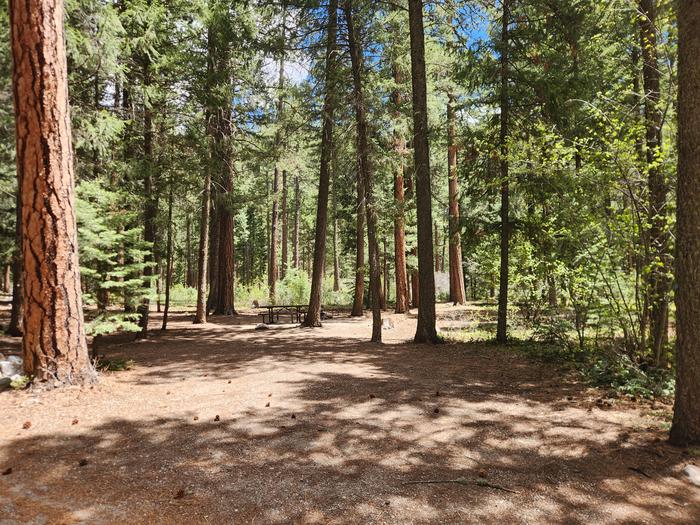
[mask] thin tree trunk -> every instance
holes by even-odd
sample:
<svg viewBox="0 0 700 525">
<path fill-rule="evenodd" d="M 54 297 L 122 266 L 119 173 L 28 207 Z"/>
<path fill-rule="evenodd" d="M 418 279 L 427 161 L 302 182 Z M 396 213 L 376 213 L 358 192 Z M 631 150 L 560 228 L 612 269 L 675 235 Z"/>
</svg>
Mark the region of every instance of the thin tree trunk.
<svg viewBox="0 0 700 525">
<path fill-rule="evenodd" d="M 156 264 L 156 309 L 157 313 L 161 313 L 162 307 L 161 303 L 162 285 L 162 277 L 163 273 L 162 266 L 162 261 L 158 260 Z"/>
<path fill-rule="evenodd" d="M 394 218 L 394 250 L 395 284 L 396 295 L 395 300 L 395 313 L 406 313 L 409 309 L 409 291 L 406 261 L 405 221 L 404 170 L 404 157 L 407 151 L 405 138 L 400 130 L 400 125 L 395 125 L 393 139 L 393 147 L 397 163 L 394 173 L 394 199 L 396 208 Z M 401 118 L 401 108 L 404 102 L 401 90 L 404 80 L 399 64 L 397 46 L 399 42 L 395 42 L 391 48 L 392 56 L 392 74 L 396 86 L 391 95 L 394 106 L 394 119 L 397 124 Z M 397 22 L 392 28 L 398 39 L 400 32 L 400 26 Z"/>
<path fill-rule="evenodd" d="M 419 287 L 417 331 L 414 340 L 418 343 L 435 343 L 439 341 L 436 329 L 435 296 L 435 280 L 433 271 L 432 206 L 432 197 L 428 135 L 427 98 L 422 0 L 409 0 L 409 17 L 411 53 L 413 100 L 414 147 L 414 158 L 416 178 L 416 197 L 417 211 Z"/>
<path fill-rule="evenodd" d="M 304 325 L 308 327 L 321 326 L 321 300 L 326 249 L 326 242 L 328 215 L 328 203 L 330 176 L 329 170 L 333 145 L 333 136 L 334 114 L 337 94 L 335 88 L 337 40 L 337 0 L 329 0 L 327 11 L 327 36 L 325 60 L 325 84 L 324 105 L 322 115 L 322 130 L 319 181 L 315 234 L 313 265 L 309 306 Z"/>
<path fill-rule="evenodd" d="M 502 0 L 502 24 L 500 60 L 500 74 L 501 78 L 500 99 L 500 166 L 501 188 L 501 206 L 500 217 L 501 221 L 500 236 L 500 263 L 498 309 L 497 333 L 496 337 L 497 341 L 503 343 L 507 341 L 507 319 L 509 276 L 509 239 L 510 235 L 509 212 L 509 165 L 508 161 L 509 105 L 508 83 L 509 79 L 509 46 L 508 42 L 509 34 L 508 30 L 510 17 L 509 4 L 510 0 Z"/>
<path fill-rule="evenodd" d="M 211 129 L 211 116 L 207 114 L 208 154 L 207 164 L 205 169 L 204 186 L 202 196 L 202 205 L 200 225 L 200 235 L 198 251 L 197 292 L 197 303 L 194 324 L 202 324 L 207 322 L 207 297 L 208 269 L 209 236 L 210 226 L 211 192 L 211 157 L 212 141 L 210 127 Z"/>
<path fill-rule="evenodd" d="M 674 415 L 670 436 L 671 443 L 681 446 L 700 446 L 700 351 L 700 240 L 700 155 L 700 101 L 697 90 L 700 85 L 700 2 L 693 0 L 679 0 L 678 5 L 678 84 L 679 88 L 678 103 L 678 163 L 676 273 L 677 289 L 675 294 L 676 312 L 676 383 Z"/>
<path fill-rule="evenodd" d="M 454 304 L 464 304 L 466 296 L 462 261 L 460 227 L 460 216 L 458 194 L 457 165 L 456 124 L 456 115 L 454 107 L 454 95 L 450 94 L 448 98 L 447 112 L 448 130 L 448 184 L 449 206 L 449 279 L 450 301 Z"/>
<path fill-rule="evenodd" d="M 649 291 L 650 321 L 652 348 L 656 365 L 663 365 L 666 361 L 664 348 L 668 340 L 668 309 L 670 285 L 670 269 L 671 261 L 667 203 L 668 185 L 662 170 L 658 165 L 658 158 L 661 152 L 662 116 L 659 106 L 660 92 L 660 74 L 657 51 L 656 0 L 639 0 L 640 16 L 640 39 L 643 63 L 644 109 L 646 136 L 646 156 L 648 183 L 649 242 L 650 254 Z"/>
<path fill-rule="evenodd" d="M 339 234 L 338 229 L 337 206 L 337 176 L 336 149 L 334 148 L 332 175 L 332 193 L 331 197 L 332 201 L 333 226 L 333 230 L 332 234 L 333 238 L 333 290 L 337 292 L 340 290 L 340 266 L 338 244 L 338 240 Z"/>
<path fill-rule="evenodd" d="M 191 218 L 188 211 L 186 219 L 186 228 L 185 251 L 186 275 L 185 279 L 187 287 L 194 287 L 196 279 L 195 280 L 194 269 L 192 264 L 191 227 Z"/>
<path fill-rule="evenodd" d="M 154 186 L 153 133 L 153 113 L 149 103 L 145 102 L 144 109 L 143 155 L 144 173 L 143 187 L 145 204 L 144 209 L 144 240 L 149 246 L 144 259 L 145 264 L 143 272 L 144 283 L 147 293 L 150 292 L 155 269 L 154 262 L 156 235 L 156 224 L 158 209 L 157 197 Z M 150 299 L 146 295 L 140 306 L 141 337 L 146 337 L 148 330 L 150 307 Z M 148 88 L 151 83 L 151 66 L 149 56 L 143 56 L 143 79 L 144 87 Z"/>
<path fill-rule="evenodd" d="M 283 141 L 282 128 L 284 109 L 284 88 L 285 78 L 284 74 L 285 60 L 284 46 L 286 18 L 286 2 L 283 2 L 282 23 L 280 39 L 278 81 L 277 120 L 278 127 L 275 133 L 275 155 L 276 161 L 274 169 L 273 188 L 273 195 L 270 240 L 268 283 L 270 302 L 274 304 L 276 297 L 276 283 L 280 277 L 278 257 L 278 232 L 279 210 L 279 184 L 280 170 L 279 163 Z"/>
<path fill-rule="evenodd" d="M 434 221 L 434 243 L 435 271 L 436 273 L 440 271 L 440 242 L 439 231 L 437 221 Z"/>
<path fill-rule="evenodd" d="M 3 293 L 10 293 L 11 287 L 11 264 L 5 264 L 3 278 Z"/>
<path fill-rule="evenodd" d="M 173 233 L 172 229 L 174 193 L 172 176 L 171 174 L 169 182 L 168 205 L 168 219 L 167 234 L 166 257 L 165 295 L 165 300 L 162 324 L 162 330 L 166 330 L 168 321 L 170 302 L 170 295 L 172 282 L 173 264 Z"/>
<path fill-rule="evenodd" d="M 23 278 L 22 227 L 22 203 L 19 190 L 15 193 L 15 209 L 16 213 L 15 236 L 15 247 L 13 251 L 12 276 L 12 299 L 10 321 L 6 333 L 13 337 L 20 337 L 23 333 L 23 293 L 22 284 Z"/>
<path fill-rule="evenodd" d="M 387 246 L 387 241 L 385 236 L 383 239 L 383 283 L 382 306 L 382 310 L 387 310 L 387 303 L 389 299 L 389 277 L 388 262 L 387 253 L 388 255 Z"/>
<path fill-rule="evenodd" d="M 356 257 L 355 266 L 355 280 L 353 304 L 351 316 L 356 317 L 363 315 L 363 306 L 365 291 L 365 259 L 364 255 L 365 249 L 365 235 L 364 231 L 365 215 L 365 189 L 361 177 L 359 166 L 356 183 L 357 191 L 356 220 L 356 249 L 355 253 Z"/>
<path fill-rule="evenodd" d="M 22 228 L 24 332 L 22 346 L 25 372 L 40 382 L 52 381 L 53 386 L 95 381 L 96 376 L 89 359 L 83 316 L 74 198 L 74 182 L 63 23 L 64 9 L 62 0 L 12 0 L 9 5 L 13 62 L 13 89 L 16 125 L 16 161 L 21 200 Z M 40 91 L 29 86 L 41 86 Z"/>
<path fill-rule="evenodd" d="M 300 231 L 301 209 L 301 202 L 300 183 L 299 176 L 295 174 L 294 179 L 295 194 L 294 205 L 294 216 L 293 239 L 293 266 L 298 269 L 300 266 L 300 254 L 299 249 Z"/>
<path fill-rule="evenodd" d="M 279 174 L 279 168 L 275 167 L 274 171 L 272 189 L 272 204 L 269 251 L 268 278 L 269 299 L 274 304 L 276 293 L 276 283 L 279 278 L 278 269 L 278 226 Z"/>
<path fill-rule="evenodd" d="M 282 208 L 281 212 L 282 220 L 282 234 L 281 238 L 282 248 L 282 255 L 280 279 L 284 279 L 286 275 L 288 264 L 288 211 L 287 200 L 288 194 L 287 171 L 283 169 L 282 178 Z"/>
<path fill-rule="evenodd" d="M 379 245 L 377 237 L 377 215 L 374 202 L 373 189 L 373 168 L 371 162 L 369 147 L 367 119 L 362 80 L 362 73 L 364 68 L 362 48 L 355 27 L 352 11 L 352 0 L 345 0 L 344 8 L 348 31 L 348 39 L 352 65 L 353 87 L 357 127 L 357 151 L 360 177 L 364 186 L 370 273 L 370 288 L 372 296 L 371 305 L 373 316 L 372 342 L 381 342 L 382 337 L 381 314 L 382 305 L 381 270 L 379 255 Z"/>
</svg>

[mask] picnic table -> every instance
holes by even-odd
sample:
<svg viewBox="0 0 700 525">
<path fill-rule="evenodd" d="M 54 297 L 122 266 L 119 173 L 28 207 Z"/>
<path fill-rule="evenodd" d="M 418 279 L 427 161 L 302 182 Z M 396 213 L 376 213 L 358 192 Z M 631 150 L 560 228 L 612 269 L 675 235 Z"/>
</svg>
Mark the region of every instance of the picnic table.
<svg viewBox="0 0 700 525">
<path fill-rule="evenodd" d="M 305 318 L 308 307 L 308 305 L 268 305 L 259 307 L 259 308 L 267 311 L 258 315 L 262 316 L 264 324 L 276 324 L 280 322 L 280 316 L 284 317 L 289 316 L 290 323 L 301 323 Z"/>
</svg>

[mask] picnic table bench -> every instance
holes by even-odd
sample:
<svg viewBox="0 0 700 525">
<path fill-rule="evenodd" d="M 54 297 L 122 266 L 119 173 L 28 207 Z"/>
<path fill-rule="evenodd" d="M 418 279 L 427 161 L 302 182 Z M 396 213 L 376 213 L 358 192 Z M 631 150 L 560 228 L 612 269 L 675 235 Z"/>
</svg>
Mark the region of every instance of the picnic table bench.
<svg viewBox="0 0 700 525">
<path fill-rule="evenodd" d="M 280 322 L 280 317 L 285 318 L 289 315 L 289 323 L 300 323 L 304 321 L 307 313 L 308 305 L 268 305 L 259 307 L 261 309 L 266 310 L 266 312 L 259 314 L 262 318 L 264 324 L 276 324 Z"/>
</svg>

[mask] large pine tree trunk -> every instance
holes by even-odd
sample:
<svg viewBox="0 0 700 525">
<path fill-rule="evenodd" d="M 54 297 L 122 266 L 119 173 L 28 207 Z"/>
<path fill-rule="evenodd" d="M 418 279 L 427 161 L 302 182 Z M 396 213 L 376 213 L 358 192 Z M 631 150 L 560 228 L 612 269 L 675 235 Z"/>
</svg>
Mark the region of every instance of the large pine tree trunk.
<svg viewBox="0 0 700 525">
<path fill-rule="evenodd" d="M 510 0 L 502 0 L 502 20 L 500 70 L 501 81 L 500 94 L 500 167 L 501 186 L 500 235 L 500 263 L 498 309 L 497 332 L 496 337 L 497 341 L 503 343 L 507 341 L 507 320 L 509 277 L 509 239 L 510 235 L 509 212 L 509 169 L 508 156 L 509 108 L 508 80 L 509 74 L 509 46 L 508 42 L 509 34 L 509 21 L 510 17 L 509 6 Z"/>
<path fill-rule="evenodd" d="M 218 221 L 218 283 L 216 287 L 216 299 L 213 308 L 216 315 L 235 315 L 234 296 L 234 267 L 233 228 L 233 217 L 229 207 L 228 197 L 233 188 L 232 174 L 230 168 L 230 159 L 223 163 L 224 174 L 222 199 L 219 204 Z"/>
<path fill-rule="evenodd" d="M 700 200 L 700 98 L 697 93 L 700 82 L 700 3 L 696 0 L 680 0 L 678 14 L 678 83 L 679 87 L 678 108 L 679 155 L 678 166 L 676 266 L 677 291 L 675 295 L 676 309 L 676 368 L 677 372 L 674 414 L 670 437 L 672 443 L 683 446 L 700 444 L 700 293 L 700 208 L 698 204 Z"/>
<path fill-rule="evenodd" d="M 456 122 L 456 115 L 454 105 L 454 97 L 451 93 L 448 98 L 447 112 L 448 130 L 448 184 L 449 206 L 449 279 L 450 301 L 456 304 L 464 304 L 466 296 L 462 262 L 460 227 L 460 216 L 458 194 L 457 167 Z"/>
<path fill-rule="evenodd" d="M 640 39 L 643 63 L 644 110 L 646 137 L 646 156 L 648 183 L 648 221 L 650 225 L 648 236 L 651 268 L 648 279 L 648 289 L 652 348 L 657 366 L 665 363 L 664 348 L 668 339 L 668 310 L 670 286 L 670 267 L 671 263 L 670 244 L 670 233 L 668 229 L 668 208 L 667 204 L 668 184 L 657 160 L 661 151 L 662 123 L 662 114 L 659 107 L 660 91 L 660 74 L 657 50 L 656 0 L 639 0 L 640 18 Z"/>
<path fill-rule="evenodd" d="M 74 182 L 63 23 L 64 9 L 62 0 L 13 0 L 9 3 L 13 62 L 13 85 L 16 125 L 16 162 L 21 197 L 24 313 L 22 346 L 25 372 L 33 375 L 38 382 L 52 381 L 54 386 L 95 380 L 95 374 L 89 360 L 84 324 L 74 202 Z"/>
<path fill-rule="evenodd" d="M 321 302 L 324 266 L 325 262 L 328 213 L 328 203 L 330 179 L 329 171 L 333 145 L 334 112 L 336 104 L 337 95 L 335 87 L 337 40 L 337 0 L 329 0 L 327 11 L 327 26 L 325 62 L 325 84 L 324 103 L 322 115 L 322 130 L 319 181 L 315 234 L 313 265 L 309 306 L 304 325 L 308 327 L 321 326 Z"/>
<path fill-rule="evenodd" d="M 435 295 L 435 279 L 433 271 L 432 202 L 427 113 L 427 97 L 422 0 L 408 0 L 411 50 L 414 138 L 414 158 L 416 178 L 416 199 L 418 227 L 418 270 L 419 276 L 418 321 L 415 342 L 434 343 L 439 340 L 436 330 Z"/>
<path fill-rule="evenodd" d="M 381 316 L 382 303 L 381 270 L 379 254 L 379 245 L 377 237 L 377 215 L 374 202 L 373 189 L 373 170 L 369 151 L 368 128 L 366 110 L 362 84 L 363 56 L 361 45 L 355 27 L 352 11 L 352 0 L 345 0 L 344 9 L 348 32 L 348 38 L 351 60 L 355 109 L 357 126 L 357 149 L 360 178 L 364 187 L 365 207 L 367 223 L 370 274 L 371 306 L 373 317 L 372 342 L 381 342 L 382 337 Z"/>
</svg>

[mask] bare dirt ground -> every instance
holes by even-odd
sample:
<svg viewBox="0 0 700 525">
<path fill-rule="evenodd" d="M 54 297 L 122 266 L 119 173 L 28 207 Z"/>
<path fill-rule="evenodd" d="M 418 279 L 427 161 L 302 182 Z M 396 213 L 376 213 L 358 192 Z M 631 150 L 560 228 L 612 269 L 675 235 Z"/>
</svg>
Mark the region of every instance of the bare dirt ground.
<svg viewBox="0 0 700 525">
<path fill-rule="evenodd" d="M 684 451 L 667 446 L 661 425 L 670 408 L 613 401 L 611 406 L 595 402 L 602 396 L 552 365 L 533 362 L 508 349 L 488 345 L 448 344 L 435 347 L 410 344 L 415 318 L 391 315 L 396 328 L 384 332 L 385 345 L 369 345 L 370 319 L 333 319 L 314 331 L 288 325 L 255 332 L 256 317 L 248 314 L 195 327 L 187 314 L 176 314 L 167 334 L 156 330 L 159 317 L 154 315 L 152 337 L 142 342 L 113 342 L 104 348 L 109 357 L 126 356 L 137 363 L 133 370 L 103 374 L 98 386 L 40 393 L 0 392 L 0 471 L 13 470 L 0 478 L 0 524 L 210 523 L 478 524 L 649 524 L 700 523 L 700 489 L 689 484 L 680 472 L 684 465 L 700 461 Z M 404 484 L 416 480 L 445 480 L 464 478 L 467 484 Z M 0 339 L 0 353 L 18 349 L 17 341 Z M 447 307 L 439 307 L 443 319 L 454 313 Z"/>
</svg>

